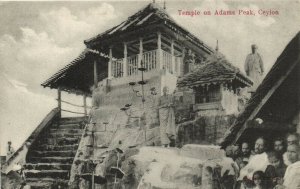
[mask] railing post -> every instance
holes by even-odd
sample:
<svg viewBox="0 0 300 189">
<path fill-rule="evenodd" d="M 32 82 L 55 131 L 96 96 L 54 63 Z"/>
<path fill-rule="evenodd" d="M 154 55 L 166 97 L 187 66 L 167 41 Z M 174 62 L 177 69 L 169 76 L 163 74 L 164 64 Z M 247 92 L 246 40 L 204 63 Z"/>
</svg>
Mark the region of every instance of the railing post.
<svg viewBox="0 0 300 189">
<path fill-rule="evenodd" d="M 182 47 L 182 61 L 180 62 L 178 66 L 179 70 L 178 72 L 180 76 L 183 76 L 184 74 L 184 63 L 185 53 L 185 49 L 186 48 Z"/>
<path fill-rule="evenodd" d="M 61 117 L 61 91 L 60 87 L 58 87 L 57 92 L 58 92 L 57 95 L 58 95 L 57 99 L 59 111 L 59 117 Z"/>
<path fill-rule="evenodd" d="M 84 94 L 83 97 L 84 113 L 85 117 L 87 116 L 87 107 L 86 98 L 86 94 Z"/>
<path fill-rule="evenodd" d="M 127 45 L 128 44 L 124 43 L 124 51 L 123 66 L 123 75 L 125 78 L 128 74 L 128 72 L 127 67 L 128 69 L 127 60 Z"/>
<path fill-rule="evenodd" d="M 138 66 L 139 68 L 142 67 L 141 62 L 142 64 L 143 56 L 143 40 L 141 37 L 139 40 L 139 55 Z"/>
<path fill-rule="evenodd" d="M 108 79 L 111 79 L 112 77 L 112 48 L 110 45 L 109 50 L 109 57 L 108 72 Z"/>
<path fill-rule="evenodd" d="M 172 74 L 175 74 L 176 73 L 175 64 L 174 48 L 174 41 L 172 38 L 171 43 L 171 62 L 172 70 L 171 68 Z"/>
<path fill-rule="evenodd" d="M 158 45 L 157 50 L 157 66 L 161 71 L 163 68 L 162 56 L 161 41 L 161 34 L 160 32 L 156 33 L 158 34 L 158 38 L 157 45 Z"/>
</svg>

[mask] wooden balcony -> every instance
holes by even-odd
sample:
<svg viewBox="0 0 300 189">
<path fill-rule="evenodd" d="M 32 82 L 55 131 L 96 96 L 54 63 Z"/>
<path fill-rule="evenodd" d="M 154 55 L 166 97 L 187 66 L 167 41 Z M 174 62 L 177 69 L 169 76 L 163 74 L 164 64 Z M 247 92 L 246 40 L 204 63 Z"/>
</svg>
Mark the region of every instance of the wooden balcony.
<svg viewBox="0 0 300 189">
<path fill-rule="evenodd" d="M 142 67 L 147 68 L 145 72 L 149 72 L 153 70 L 158 70 L 163 69 L 173 74 L 179 73 L 180 65 L 182 62 L 182 57 L 177 57 L 173 56 L 169 53 L 163 50 L 159 51 L 157 48 L 156 50 L 148 51 L 143 53 L 142 55 L 138 54 L 131 56 L 127 57 L 124 61 L 125 58 L 114 60 L 112 62 L 112 75 L 114 78 L 118 78 L 126 76 L 132 76 L 140 74 L 138 68 Z M 160 61 L 161 63 L 163 65 L 160 65 Z"/>
</svg>

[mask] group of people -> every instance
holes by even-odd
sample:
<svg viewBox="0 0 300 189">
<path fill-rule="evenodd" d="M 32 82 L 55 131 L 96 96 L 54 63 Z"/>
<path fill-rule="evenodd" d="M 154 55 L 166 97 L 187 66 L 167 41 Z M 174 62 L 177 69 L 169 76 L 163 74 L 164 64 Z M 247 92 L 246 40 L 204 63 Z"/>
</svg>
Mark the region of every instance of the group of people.
<svg viewBox="0 0 300 189">
<path fill-rule="evenodd" d="M 235 162 L 235 164 L 238 168 L 237 176 L 238 180 L 237 189 L 295 189 L 300 188 L 300 154 L 299 133 L 290 133 L 284 138 L 275 138 L 270 145 L 266 145 L 272 141 L 267 141 L 264 137 L 258 137 L 255 142 L 253 149 L 250 148 L 250 144 L 247 142 L 242 142 L 230 156 Z"/>
</svg>

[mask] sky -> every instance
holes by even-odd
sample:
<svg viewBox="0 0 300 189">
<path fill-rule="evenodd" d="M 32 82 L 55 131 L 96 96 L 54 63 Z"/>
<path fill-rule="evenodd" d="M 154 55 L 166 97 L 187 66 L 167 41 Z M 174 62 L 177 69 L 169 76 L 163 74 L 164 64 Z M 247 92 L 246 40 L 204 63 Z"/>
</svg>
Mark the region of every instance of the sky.
<svg viewBox="0 0 300 189">
<path fill-rule="evenodd" d="M 40 84 L 79 55 L 85 47 L 83 41 L 96 35 L 120 23 L 136 12 L 152 2 L 151 0 L 141 1 L 124 1 L 89 1 L 85 2 L 75 1 L 62 2 L 58 1 L 48 2 L 0 2 L 0 85 L 2 89 L 0 93 L 0 155 L 5 154 L 6 141 L 11 140 L 15 148 L 19 147 L 42 120 L 56 105 L 56 91 L 44 88 Z M 225 0 L 219 1 L 212 0 L 180 1 L 166 0 L 166 9 L 170 16 L 180 25 L 188 30 L 210 47 L 215 48 L 217 39 L 219 43 L 219 49 L 232 64 L 243 70 L 245 58 L 250 52 L 250 47 L 254 42 L 258 47 L 258 51 L 263 58 L 266 72 L 269 70 L 287 44 L 300 30 L 300 1 L 241 1 L 237 0 L 229 1 Z M 258 14 L 254 16 L 238 15 L 229 16 L 201 15 L 192 17 L 179 15 L 178 10 L 186 10 L 190 11 L 197 10 L 201 12 L 208 10 L 212 11 L 221 10 L 253 10 L 256 14 L 258 10 L 273 10 L 278 11 L 280 15 L 264 16 Z M 70 100 L 82 98 L 74 95 L 63 94 L 63 98 Z M 163 0 L 156 0 L 157 4 L 163 5 Z"/>
</svg>

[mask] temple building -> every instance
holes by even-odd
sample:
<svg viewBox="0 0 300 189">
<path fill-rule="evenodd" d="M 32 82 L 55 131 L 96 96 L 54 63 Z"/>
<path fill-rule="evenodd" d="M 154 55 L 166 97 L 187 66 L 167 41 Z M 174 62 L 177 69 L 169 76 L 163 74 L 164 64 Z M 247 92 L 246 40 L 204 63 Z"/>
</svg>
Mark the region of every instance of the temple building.
<svg viewBox="0 0 300 189">
<path fill-rule="evenodd" d="M 64 188 L 77 187 L 86 188 L 91 187 L 91 182 L 98 184 L 100 189 L 103 184 L 108 188 L 114 188 L 117 183 L 125 185 L 124 175 L 120 168 L 119 159 L 124 150 L 137 149 L 143 146 L 160 146 L 160 128 L 157 106 L 157 100 L 162 95 L 164 87 L 169 87 L 169 94 L 175 95 L 175 113 L 178 136 L 175 136 L 175 147 L 187 144 L 216 143 L 225 129 L 230 125 L 238 110 L 238 89 L 251 86 L 252 82 L 223 57 L 215 57 L 216 51 L 208 46 L 188 31 L 176 23 L 167 13 L 165 9 L 160 7 L 155 3 L 151 3 L 118 25 L 96 36 L 84 41 L 86 48 L 78 57 L 43 83 L 42 86 L 58 90 L 58 107 L 50 112 L 32 134 L 7 162 L 4 168 L 6 172 L 10 171 L 14 164 L 18 163 L 23 166 L 27 183 L 34 187 L 56 187 L 60 186 Z M 62 92 L 80 95 L 84 98 L 81 106 L 76 102 L 69 102 L 62 98 Z M 83 113 L 63 108 L 63 104 L 83 108 Z M 81 114 L 81 117 L 62 117 L 62 112 Z M 85 165 L 91 160 L 93 165 L 91 169 L 87 169 Z M 87 105 L 88 97 L 92 97 L 92 108 Z M 95 175 L 95 180 L 91 181 L 91 175 Z M 128 188 L 134 188 L 131 184 Z"/>
</svg>

